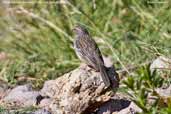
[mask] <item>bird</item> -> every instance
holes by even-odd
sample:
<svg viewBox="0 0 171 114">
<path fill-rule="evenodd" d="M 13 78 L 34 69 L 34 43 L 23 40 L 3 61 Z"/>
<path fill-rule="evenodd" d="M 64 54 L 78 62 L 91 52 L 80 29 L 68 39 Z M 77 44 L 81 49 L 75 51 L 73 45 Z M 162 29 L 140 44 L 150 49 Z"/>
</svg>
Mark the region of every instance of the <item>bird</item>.
<svg viewBox="0 0 171 114">
<path fill-rule="evenodd" d="M 100 72 L 100 74 L 104 83 L 106 87 L 108 87 L 112 84 L 110 84 L 110 80 L 107 72 L 107 69 L 104 64 L 104 59 L 103 61 L 102 55 L 100 49 L 99 49 L 97 44 L 93 38 L 91 36 L 88 31 L 84 26 L 80 25 L 76 25 L 72 30 L 75 35 L 74 44 L 74 49 L 76 53 L 76 54 L 80 60 L 89 66 L 89 67 L 94 69 L 95 71 Z"/>
</svg>

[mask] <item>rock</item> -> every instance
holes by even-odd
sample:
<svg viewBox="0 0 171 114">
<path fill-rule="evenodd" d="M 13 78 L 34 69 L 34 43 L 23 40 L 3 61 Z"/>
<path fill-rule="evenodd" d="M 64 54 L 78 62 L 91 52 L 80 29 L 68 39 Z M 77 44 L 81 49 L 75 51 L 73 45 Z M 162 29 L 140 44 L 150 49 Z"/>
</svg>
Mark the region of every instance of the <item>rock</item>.
<svg viewBox="0 0 171 114">
<path fill-rule="evenodd" d="M 117 114 L 133 114 L 142 113 L 142 109 L 137 106 L 134 102 L 131 102 L 129 106 L 122 110 L 117 112 Z"/>
<path fill-rule="evenodd" d="M 163 57 L 165 56 L 161 56 L 159 57 L 153 61 L 151 65 L 150 66 L 150 70 L 152 74 L 154 71 L 155 70 L 159 71 L 166 70 L 171 70 L 171 59 L 169 58 Z"/>
<path fill-rule="evenodd" d="M 45 109 L 40 109 L 36 111 L 29 114 L 52 114 L 52 113 Z"/>
<path fill-rule="evenodd" d="M 157 99 L 158 99 L 158 98 L 159 96 L 159 100 L 160 101 L 158 101 L 161 107 L 166 106 L 166 107 L 170 105 L 171 93 L 171 85 L 168 86 L 170 87 L 165 88 L 161 88 L 163 87 L 155 89 L 156 95 L 157 93 L 158 97 L 157 96 L 150 96 L 149 99 L 150 99 L 149 102 L 151 99 L 151 103 L 152 101 L 151 105 L 153 102 L 154 105 L 154 102 L 152 100 Z"/>
<path fill-rule="evenodd" d="M 49 106 L 52 101 L 53 100 L 49 98 L 45 98 L 41 100 L 39 106 L 40 107 L 45 107 Z"/>
<path fill-rule="evenodd" d="M 119 92 L 117 93 L 108 101 L 102 104 L 95 113 L 96 114 L 130 114 L 141 113 L 142 111 L 137 105 L 128 99 L 129 97 L 126 95 L 122 93 Z"/>
<path fill-rule="evenodd" d="M 40 96 L 39 92 L 35 91 L 33 91 L 31 86 L 30 84 L 26 84 L 28 85 L 19 86 L 11 90 L 0 102 L 0 104 L 3 104 L 3 106 L 8 107 L 18 107 L 16 108 L 23 107 L 27 107 L 32 106 L 36 104 L 37 104 L 37 97 Z"/>
<path fill-rule="evenodd" d="M 158 88 L 154 90 L 161 96 L 166 97 L 171 97 L 171 85 L 167 88 Z"/>
<path fill-rule="evenodd" d="M 50 80 L 45 82 L 43 87 L 40 92 L 42 96 L 47 96 L 51 98 L 56 95 L 55 94 L 55 93 L 59 88 L 56 87 L 56 80 Z M 59 77 L 57 80 L 60 79 Z M 57 90 L 56 91 L 56 89 L 57 89 Z"/>
<path fill-rule="evenodd" d="M 62 113 L 69 114 L 85 114 L 89 113 L 93 111 L 104 103 L 110 100 L 110 99 L 114 94 L 115 93 L 108 88 L 105 88 L 105 86 L 101 78 L 100 73 L 96 72 L 92 70 L 87 70 L 79 68 L 75 70 L 74 70 L 69 73 L 65 74 L 65 75 L 60 77 L 55 80 L 51 80 L 46 82 L 44 86 L 40 92 L 42 96 L 46 96 L 51 98 L 52 99 L 53 99 L 49 106 L 49 108 L 52 112 L 54 114 L 64 114 Z M 118 87 L 119 83 L 118 77 L 113 68 L 108 68 L 108 72 L 110 77 L 113 84 L 112 88 L 116 89 Z"/>
<path fill-rule="evenodd" d="M 119 99 L 110 99 L 109 101 L 105 103 L 98 109 L 97 114 L 111 114 L 111 113 L 119 111 L 129 106 L 131 102 L 129 100 Z"/>
</svg>

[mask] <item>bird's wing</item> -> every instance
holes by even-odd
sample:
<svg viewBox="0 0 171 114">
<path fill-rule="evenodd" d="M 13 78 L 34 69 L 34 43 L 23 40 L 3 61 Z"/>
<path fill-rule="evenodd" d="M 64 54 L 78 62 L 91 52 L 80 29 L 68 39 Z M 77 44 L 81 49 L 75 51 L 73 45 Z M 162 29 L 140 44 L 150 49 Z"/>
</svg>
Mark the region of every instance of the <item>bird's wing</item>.
<svg viewBox="0 0 171 114">
<path fill-rule="evenodd" d="M 89 40 L 86 42 L 93 42 L 90 44 L 91 45 L 87 47 L 92 47 L 91 50 L 88 51 L 92 52 L 91 55 L 91 57 L 92 55 L 94 60 L 95 58 L 96 64 L 98 63 L 103 64 L 104 64 L 104 63 L 101 52 L 100 51 L 97 44 L 96 43 L 94 39 L 89 36 L 90 37 L 86 39 Z"/>
<path fill-rule="evenodd" d="M 102 56 L 100 51 L 95 41 L 88 35 L 84 36 L 84 38 L 81 38 L 75 42 L 77 47 L 76 48 L 78 49 L 79 53 L 81 53 L 82 58 L 86 61 L 86 63 L 93 67 L 97 70 L 99 70 L 98 67 L 99 61 L 103 64 L 104 64 Z"/>
</svg>

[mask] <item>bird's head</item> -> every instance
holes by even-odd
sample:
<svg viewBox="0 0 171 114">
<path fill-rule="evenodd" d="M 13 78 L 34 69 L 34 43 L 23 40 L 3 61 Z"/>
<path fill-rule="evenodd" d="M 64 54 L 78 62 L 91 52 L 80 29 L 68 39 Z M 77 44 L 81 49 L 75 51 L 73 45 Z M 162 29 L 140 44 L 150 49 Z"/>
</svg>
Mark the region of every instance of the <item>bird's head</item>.
<svg viewBox="0 0 171 114">
<path fill-rule="evenodd" d="M 86 28 L 80 25 L 76 25 L 72 30 L 75 34 L 80 35 L 82 35 L 89 34 Z"/>
</svg>

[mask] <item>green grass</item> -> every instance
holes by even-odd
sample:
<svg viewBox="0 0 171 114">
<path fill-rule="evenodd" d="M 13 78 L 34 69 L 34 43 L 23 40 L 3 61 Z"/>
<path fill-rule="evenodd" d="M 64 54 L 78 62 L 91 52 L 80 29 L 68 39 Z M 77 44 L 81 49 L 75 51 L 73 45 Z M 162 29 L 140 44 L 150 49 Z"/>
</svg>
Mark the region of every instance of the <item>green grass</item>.
<svg viewBox="0 0 171 114">
<path fill-rule="evenodd" d="M 35 0 L 32 0 L 36 2 L 32 4 L 26 4 L 22 3 L 18 4 L 11 4 L 10 10 L 6 11 L 1 7 L 4 5 L 0 5 L 0 50 L 8 54 L 8 59 L 0 62 L 0 77 L 11 84 L 14 85 L 18 83 L 17 77 L 21 77 L 22 76 L 36 78 L 33 82 L 36 88 L 41 86 L 45 80 L 54 79 L 71 70 L 79 66 L 80 63 L 75 54 L 73 48 L 73 35 L 71 29 L 78 23 L 83 25 L 87 28 L 98 43 L 103 54 L 107 56 L 111 56 L 117 69 L 127 68 L 127 66 L 137 66 L 153 59 L 160 55 L 170 56 L 171 51 L 171 47 L 170 43 L 171 39 L 171 12 L 171 2 L 168 0 L 164 0 L 159 2 L 152 0 L 85 0 L 69 0 L 69 2 L 56 4 L 41 4 Z M 166 82 L 156 82 L 148 77 L 145 81 L 151 84 L 150 89 L 159 87 L 155 85 L 162 85 Z M 137 73 L 137 71 L 133 72 L 133 77 L 138 77 L 144 74 L 149 76 L 145 68 L 143 71 L 140 67 L 141 72 Z M 142 103 L 134 98 L 133 101 L 140 103 L 145 112 L 150 112 L 149 109 L 146 109 L 146 105 L 143 100 L 147 98 L 139 98 L 144 102 Z M 143 79 L 138 78 L 132 82 L 137 83 Z M 167 106 L 161 110 L 167 112 L 169 110 Z M 141 88 L 140 94 L 144 92 L 149 92 Z M 126 84 L 129 88 L 134 86 L 127 83 Z M 154 109 L 157 110 L 158 105 L 153 105 Z M 139 93 L 133 93 L 136 95 L 140 97 Z M 132 80 L 131 78 L 127 80 Z"/>
</svg>

